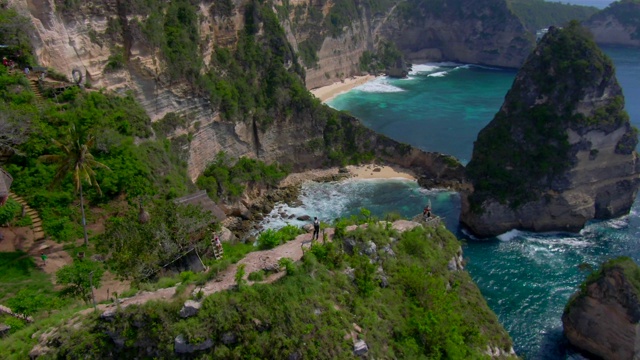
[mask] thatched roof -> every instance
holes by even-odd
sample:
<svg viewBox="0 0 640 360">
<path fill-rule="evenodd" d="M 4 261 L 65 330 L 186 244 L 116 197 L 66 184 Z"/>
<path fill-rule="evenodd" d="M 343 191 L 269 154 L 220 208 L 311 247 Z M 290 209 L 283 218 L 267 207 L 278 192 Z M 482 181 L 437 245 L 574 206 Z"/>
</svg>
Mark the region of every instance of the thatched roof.
<svg viewBox="0 0 640 360">
<path fill-rule="evenodd" d="M 202 190 L 197 192 L 180 198 L 174 199 L 175 204 L 189 204 L 199 206 L 202 210 L 211 212 L 215 218 L 211 220 L 222 221 L 226 218 L 224 211 L 208 197 L 206 190 Z"/>
</svg>

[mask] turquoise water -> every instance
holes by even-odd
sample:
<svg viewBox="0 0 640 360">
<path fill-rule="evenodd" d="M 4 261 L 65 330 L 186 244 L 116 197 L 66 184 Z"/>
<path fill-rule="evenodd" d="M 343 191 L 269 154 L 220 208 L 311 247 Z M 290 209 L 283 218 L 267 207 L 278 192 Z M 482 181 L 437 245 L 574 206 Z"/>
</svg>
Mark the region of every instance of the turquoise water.
<svg viewBox="0 0 640 360">
<path fill-rule="evenodd" d="M 625 254 L 640 262 L 640 203 L 637 199 L 629 216 L 608 221 L 591 223 L 579 234 L 537 234 L 513 231 L 493 239 L 477 241 L 464 234 L 458 224 L 460 202 L 457 193 L 422 189 L 414 182 L 401 180 L 351 181 L 335 183 L 308 183 L 303 187 L 302 206 L 294 208 L 282 205 L 269 217 L 266 226 L 279 226 L 285 222 L 278 213 L 317 216 L 326 222 L 340 216 L 358 214 L 360 207 L 366 207 L 379 217 L 391 211 L 410 217 L 420 212 L 429 198 L 435 212 L 444 217 L 447 227 L 463 239 L 467 269 L 513 339 L 516 352 L 527 359 L 554 359 L 579 358 L 568 347 L 562 335 L 561 314 L 567 300 L 587 274 L 578 267 L 584 263 L 594 266 L 611 257 Z M 373 129 L 426 150 L 449 153 L 466 162 L 470 156 L 473 142 L 479 130 L 488 123 L 499 108 L 515 75 L 515 71 L 451 64 L 430 64 L 416 67 L 409 80 L 377 80 L 334 99 L 330 106 L 350 111 Z M 627 109 L 635 126 L 640 125 L 640 51 L 620 48 L 605 48 L 616 64 L 618 77 L 627 99 Z"/>
<path fill-rule="evenodd" d="M 415 65 L 409 79 L 395 80 L 379 78 L 331 100 L 328 104 L 337 109 L 346 110 L 358 118 L 367 126 L 396 140 L 414 145 L 426 151 L 437 151 L 453 155 L 466 164 L 470 158 L 474 141 L 478 133 L 494 115 L 502 103 L 506 91 L 511 85 L 516 74 L 514 70 L 473 66 L 450 63 Z"/>
</svg>

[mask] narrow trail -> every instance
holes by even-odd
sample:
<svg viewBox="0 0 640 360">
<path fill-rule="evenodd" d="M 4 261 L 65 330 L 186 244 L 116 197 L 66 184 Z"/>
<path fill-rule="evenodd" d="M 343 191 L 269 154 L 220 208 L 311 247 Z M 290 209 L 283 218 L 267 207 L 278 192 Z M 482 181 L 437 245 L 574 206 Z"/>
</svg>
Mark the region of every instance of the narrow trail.
<svg viewBox="0 0 640 360">
<path fill-rule="evenodd" d="M 218 274 L 216 278 L 208 282 L 203 286 L 195 288 L 191 295 L 195 295 L 201 292 L 205 296 L 218 292 L 231 289 L 235 286 L 235 275 L 239 265 L 245 264 L 245 274 L 244 278 L 246 281 L 250 273 L 265 269 L 279 269 L 279 260 L 283 258 L 289 258 L 295 261 L 302 260 L 304 249 L 310 247 L 312 243 L 312 233 L 307 233 L 298 236 L 293 240 L 269 250 L 257 251 L 249 253 L 242 259 Z M 119 309 L 132 305 L 139 305 L 154 300 L 160 300 L 169 301 L 175 297 L 177 287 L 171 287 L 149 292 L 140 292 L 134 296 L 120 300 Z M 400 232 L 406 231 L 422 225 L 417 222 L 405 220 L 399 220 L 392 223 L 392 228 Z M 96 308 L 105 314 L 116 311 L 118 307 L 114 304 L 101 304 Z M 271 283 L 286 275 L 286 271 L 278 271 L 259 283 Z M 319 243 L 326 236 L 327 241 L 332 241 L 334 236 L 334 228 L 328 228 L 321 231 Z M 356 224 L 346 228 L 347 232 L 357 228 Z M 90 308 L 80 312 L 85 314 L 94 310 Z M 249 281 L 251 286 L 254 282 Z"/>
</svg>

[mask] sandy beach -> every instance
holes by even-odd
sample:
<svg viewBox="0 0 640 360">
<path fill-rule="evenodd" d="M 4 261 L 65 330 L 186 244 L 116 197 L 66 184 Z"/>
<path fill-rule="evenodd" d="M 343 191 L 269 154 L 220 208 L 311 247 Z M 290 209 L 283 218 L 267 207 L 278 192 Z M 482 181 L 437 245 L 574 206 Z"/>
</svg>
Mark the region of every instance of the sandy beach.
<svg viewBox="0 0 640 360">
<path fill-rule="evenodd" d="M 341 82 L 337 82 L 330 85 L 324 86 L 309 91 L 323 102 L 325 102 L 340 94 L 348 91 L 354 88 L 372 80 L 376 77 L 372 75 L 366 75 L 364 76 L 357 76 L 345 79 Z"/>
<path fill-rule="evenodd" d="M 417 177 L 408 170 L 389 165 L 364 164 L 362 165 L 352 165 L 345 167 L 348 170 L 347 177 L 355 179 L 386 179 L 399 178 L 416 181 Z M 283 187 L 299 185 L 306 181 L 313 181 L 321 179 L 325 179 L 331 176 L 338 175 L 340 168 L 335 167 L 326 169 L 317 169 L 299 173 L 294 173 L 290 174 L 280 182 L 279 186 Z"/>
</svg>

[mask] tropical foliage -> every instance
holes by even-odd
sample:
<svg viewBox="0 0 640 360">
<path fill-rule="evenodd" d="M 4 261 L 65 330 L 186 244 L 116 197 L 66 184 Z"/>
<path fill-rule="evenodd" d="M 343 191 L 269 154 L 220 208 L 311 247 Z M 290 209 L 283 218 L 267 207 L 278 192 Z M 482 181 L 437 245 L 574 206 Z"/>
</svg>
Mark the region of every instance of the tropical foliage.
<svg viewBox="0 0 640 360">
<path fill-rule="evenodd" d="M 379 262 L 372 266 L 369 258 L 355 252 L 352 256 L 338 243 L 316 244 L 316 251 L 306 253 L 300 264 L 287 263 L 287 276 L 276 283 L 246 286 L 241 278 L 245 270 L 239 268 L 237 279 L 242 285 L 235 291 L 220 292 L 205 298 L 200 312 L 194 318 L 182 319 L 178 315 L 182 302 L 152 304 L 124 309 L 112 322 L 105 322 L 96 317 L 88 320 L 81 329 L 66 333 L 56 356 L 75 358 L 81 355 L 99 358 L 109 354 L 123 357 L 174 356 L 173 340 L 180 335 L 190 344 L 201 344 L 209 339 L 215 345 L 201 354 L 218 358 L 288 358 L 292 354 L 304 358 L 324 359 L 335 358 L 354 359 L 352 333 L 355 324 L 363 330 L 359 335 L 369 346 L 368 356 L 375 357 L 412 358 L 483 358 L 488 344 L 509 350 L 511 342 L 467 274 L 447 270 L 447 261 L 456 254 L 459 244 L 445 228 L 417 229 L 400 235 L 386 226 L 370 223 L 366 229 L 345 233 L 344 241 L 350 241 L 358 249 L 373 241 L 379 250 L 370 256 Z M 118 348 L 111 346 L 107 333 L 124 337 L 124 345 Z M 384 251 L 387 246 L 394 254 Z M 327 254 L 319 258 L 316 254 Z"/>
</svg>

